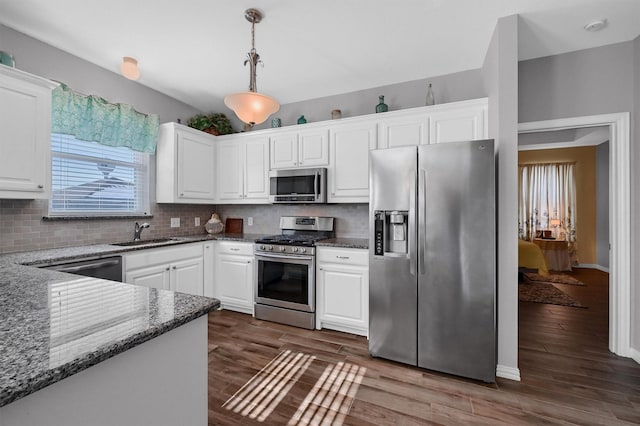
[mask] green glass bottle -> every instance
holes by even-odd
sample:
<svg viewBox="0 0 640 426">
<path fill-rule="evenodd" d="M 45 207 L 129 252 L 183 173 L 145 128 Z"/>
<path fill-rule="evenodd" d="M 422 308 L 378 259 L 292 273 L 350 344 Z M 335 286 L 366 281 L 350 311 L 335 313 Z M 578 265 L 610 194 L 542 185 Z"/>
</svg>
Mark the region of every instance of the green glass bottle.
<svg viewBox="0 0 640 426">
<path fill-rule="evenodd" d="M 386 112 L 388 111 L 388 107 L 384 102 L 384 97 L 385 96 L 381 95 L 379 97 L 379 104 L 376 105 L 375 112 L 378 113 Z"/>
<path fill-rule="evenodd" d="M 304 115 L 302 115 L 298 118 L 297 123 L 298 124 L 306 124 L 307 122 L 306 117 L 305 119 Z"/>
</svg>

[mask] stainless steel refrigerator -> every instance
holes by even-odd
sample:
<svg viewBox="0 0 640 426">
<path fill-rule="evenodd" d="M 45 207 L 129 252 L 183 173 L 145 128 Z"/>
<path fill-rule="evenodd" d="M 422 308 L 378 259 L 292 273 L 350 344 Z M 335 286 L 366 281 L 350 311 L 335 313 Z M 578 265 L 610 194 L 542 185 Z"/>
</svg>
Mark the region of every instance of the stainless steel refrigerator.
<svg viewBox="0 0 640 426">
<path fill-rule="evenodd" d="M 495 381 L 496 359 L 496 245 L 495 160 L 493 139 L 377 150 L 370 153 L 370 294 L 369 349 L 371 355 L 434 370 L 489 382 Z"/>
</svg>

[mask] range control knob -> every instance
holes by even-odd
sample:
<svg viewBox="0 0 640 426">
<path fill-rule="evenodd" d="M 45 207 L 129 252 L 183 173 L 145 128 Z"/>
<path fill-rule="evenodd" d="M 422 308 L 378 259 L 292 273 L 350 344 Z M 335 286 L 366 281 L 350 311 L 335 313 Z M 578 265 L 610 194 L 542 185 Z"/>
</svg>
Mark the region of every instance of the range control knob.
<svg viewBox="0 0 640 426">
<path fill-rule="evenodd" d="M 306 252 L 306 248 L 301 248 L 300 252 L 301 250 L 301 253 L 305 253 Z"/>
<path fill-rule="evenodd" d="M 296 252 L 298 252 L 298 248 L 296 247 L 295 247 L 291 250 L 295 253 Z"/>
<path fill-rule="evenodd" d="M 269 245 L 271 246 L 267 246 L 267 250 L 272 251 L 273 250 L 273 246 Z"/>
<path fill-rule="evenodd" d="M 260 245 L 259 248 L 260 250 L 264 250 L 265 248 L 265 246 L 264 245 Z"/>
<path fill-rule="evenodd" d="M 280 253 L 281 252 L 284 252 L 285 251 L 285 247 L 283 246 L 279 248 Z"/>
</svg>

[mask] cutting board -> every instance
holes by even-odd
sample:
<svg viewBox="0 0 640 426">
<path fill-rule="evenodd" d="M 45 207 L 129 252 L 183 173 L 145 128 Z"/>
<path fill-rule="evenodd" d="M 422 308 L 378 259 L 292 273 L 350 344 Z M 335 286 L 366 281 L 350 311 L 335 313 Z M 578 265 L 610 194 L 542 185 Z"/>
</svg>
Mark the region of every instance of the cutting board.
<svg viewBox="0 0 640 426">
<path fill-rule="evenodd" d="M 227 218 L 225 221 L 225 233 L 242 233 L 243 231 L 243 219 L 241 218 Z"/>
</svg>

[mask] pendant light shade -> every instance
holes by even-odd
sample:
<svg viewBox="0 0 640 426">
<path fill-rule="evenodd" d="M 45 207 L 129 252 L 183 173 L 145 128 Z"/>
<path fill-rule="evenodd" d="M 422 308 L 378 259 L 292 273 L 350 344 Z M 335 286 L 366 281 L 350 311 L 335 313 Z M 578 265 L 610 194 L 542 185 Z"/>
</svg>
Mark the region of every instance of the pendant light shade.
<svg viewBox="0 0 640 426">
<path fill-rule="evenodd" d="M 134 81 L 138 79 L 140 75 L 140 71 L 138 67 L 138 63 L 136 59 L 129 57 L 123 57 L 123 61 L 121 67 L 121 72 L 123 76 L 130 80 L 134 80 Z"/>
<path fill-rule="evenodd" d="M 272 97 L 255 92 L 244 92 L 236 93 L 226 96 L 224 100 L 225 105 L 234 111 L 239 118 L 245 123 L 250 124 L 259 124 L 264 122 L 272 114 L 278 111 L 280 106 L 278 102 Z"/>
<path fill-rule="evenodd" d="M 257 93 L 256 80 L 256 69 L 258 64 L 261 63 L 260 57 L 255 48 L 255 24 L 261 22 L 263 15 L 256 9 L 249 9 L 245 11 L 245 17 L 252 25 L 252 47 L 247 56 L 245 63 L 250 65 L 250 78 L 249 91 L 231 94 L 225 97 L 224 101 L 225 105 L 234 111 L 240 120 L 251 126 L 262 123 L 272 114 L 278 111 L 280 106 L 278 102 L 270 96 Z"/>
</svg>

